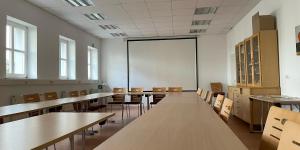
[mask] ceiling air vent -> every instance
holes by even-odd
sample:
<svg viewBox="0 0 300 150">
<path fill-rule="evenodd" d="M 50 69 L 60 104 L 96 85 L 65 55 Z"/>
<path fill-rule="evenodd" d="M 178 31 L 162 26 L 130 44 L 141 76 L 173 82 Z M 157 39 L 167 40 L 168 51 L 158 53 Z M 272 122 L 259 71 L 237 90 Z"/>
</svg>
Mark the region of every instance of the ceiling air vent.
<svg viewBox="0 0 300 150">
<path fill-rule="evenodd" d="M 99 25 L 99 27 L 100 27 L 104 30 L 112 30 L 119 29 L 119 27 L 115 25 Z"/>
<path fill-rule="evenodd" d="M 192 25 L 210 25 L 211 21 L 212 20 L 193 20 L 192 23 Z"/>
<path fill-rule="evenodd" d="M 195 15 L 200 15 L 211 14 L 215 14 L 217 12 L 218 8 L 219 7 L 199 7 L 201 8 L 196 8 L 194 14 Z"/>
<path fill-rule="evenodd" d="M 90 0 L 64 0 L 72 6 L 75 7 L 83 7 L 90 6 L 94 6 L 93 2 Z"/>
<path fill-rule="evenodd" d="M 101 14 L 97 13 L 94 13 L 90 14 L 84 14 L 88 19 L 93 20 L 104 20 L 104 18 Z"/>
<path fill-rule="evenodd" d="M 206 29 L 192 29 L 191 28 L 190 33 L 205 33 L 206 31 Z"/>
</svg>

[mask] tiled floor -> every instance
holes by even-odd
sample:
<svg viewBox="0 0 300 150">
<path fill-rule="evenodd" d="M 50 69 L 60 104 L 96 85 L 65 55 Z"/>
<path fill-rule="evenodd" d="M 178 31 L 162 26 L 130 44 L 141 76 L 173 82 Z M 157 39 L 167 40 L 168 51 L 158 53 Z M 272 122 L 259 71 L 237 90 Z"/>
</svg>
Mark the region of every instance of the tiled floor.
<svg viewBox="0 0 300 150">
<path fill-rule="evenodd" d="M 121 116 L 121 112 L 119 108 L 114 108 L 113 112 L 116 112 L 116 115 L 109 120 L 109 122 L 100 129 L 99 125 L 93 127 L 95 131 L 96 130 L 100 131 L 100 132 L 92 136 L 87 136 L 86 138 L 85 145 L 85 149 L 88 150 L 95 148 L 96 146 L 100 144 L 111 136 L 133 120 L 138 116 L 137 106 L 132 106 L 131 109 L 131 117 L 127 118 L 125 112 L 124 115 L 124 119 L 122 122 Z M 230 121 L 228 123 L 229 126 L 233 131 L 247 147 L 251 150 L 258 150 L 261 134 L 255 133 L 249 133 L 249 129 L 248 124 L 235 117 L 232 117 Z M 68 138 L 56 144 L 56 149 L 59 150 L 66 150 L 70 149 L 69 142 Z M 79 134 L 75 136 L 75 149 L 81 149 L 82 144 L 81 135 Z M 53 149 L 52 145 L 49 149 Z"/>
</svg>

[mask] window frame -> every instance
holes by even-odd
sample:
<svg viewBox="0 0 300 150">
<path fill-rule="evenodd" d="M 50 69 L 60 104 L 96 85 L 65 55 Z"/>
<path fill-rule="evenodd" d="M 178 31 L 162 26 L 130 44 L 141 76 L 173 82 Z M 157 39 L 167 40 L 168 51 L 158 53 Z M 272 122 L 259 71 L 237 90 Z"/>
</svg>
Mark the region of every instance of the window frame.
<svg viewBox="0 0 300 150">
<path fill-rule="evenodd" d="M 96 67 L 98 68 L 99 65 L 98 63 L 99 59 L 98 61 L 99 58 L 98 54 L 99 50 L 97 48 L 90 46 L 88 46 L 88 57 L 87 55 L 88 60 L 87 64 L 88 70 L 88 80 L 92 80 L 94 81 L 98 80 L 99 76 L 98 78 L 99 72 L 98 74 L 98 69 L 97 70 L 96 68 L 97 74 L 94 78 L 93 73 L 95 69 L 95 67 Z M 94 60 L 93 61 L 94 56 L 93 58 L 91 54 L 93 53 L 94 50 L 97 54 L 97 60 Z M 97 62 L 96 66 L 95 66 L 96 65 L 92 62 L 96 62 L 94 61 L 97 61 Z"/>
<path fill-rule="evenodd" d="M 69 56 L 70 50 L 70 41 L 66 39 L 63 37 L 59 37 L 59 78 L 63 80 L 68 80 L 70 77 L 70 73 L 69 69 L 70 65 L 70 54 Z M 62 58 L 61 53 L 61 44 L 62 42 L 66 44 L 66 58 Z M 66 61 L 66 76 L 62 76 L 61 73 L 61 66 L 62 62 L 61 64 L 62 61 Z"/>
<path fill-rule="evenodd" d="M 5 42 L 5 63 L 6 69 L 5 67 L 6 77 L 9 78 L 28 78 L 28 54 L 29 48 L 28 43 L 29 39 L 28 38 L 29 28 L 25 25 L 20 24 L 16 22 L 10 21 L 12 20 L 7 20 L 5 31 L 7 36 L 7 26 L 10 26 L 11 28 L 11 48 L 8 48 L 8 47 Z M 15 43 L 14 36 L 14 29 L 16 28 L 21 29 L 25 31 L 25 33 L 24 38 L 25 36 L 24 43 L 24 51 L 15 49 L 14 44 Z M 24 57 L 24 65 L 23 63 L 24 69 L 24 74 L 19 74 L 15 73 L 15 61 L 14 56 L 15 52 L 22 53 L 23 53 Z M 6 55 L 7 51 L 10 51 L 11 53 L 11 73 L 8 73 L 7 70 Z M 6 41 L 8 40 L 5 37 Z"/>
</svg>

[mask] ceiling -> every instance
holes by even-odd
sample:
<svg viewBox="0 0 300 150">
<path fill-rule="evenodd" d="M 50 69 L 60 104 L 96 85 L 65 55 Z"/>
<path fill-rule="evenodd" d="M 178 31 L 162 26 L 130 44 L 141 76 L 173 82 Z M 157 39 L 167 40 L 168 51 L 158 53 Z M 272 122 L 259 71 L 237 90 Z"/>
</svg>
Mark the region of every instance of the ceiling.
<svg viewBox="0 0 300 150">
<path fill-rule="evenodd" d="M 172 36 L 200 35 L 205 34 L 222 34 L 226 33 L 245 15 L 261 0 L 92 0 L 94 6 L 80 7 L 74 7 L 64 0 L 26 0 L 80 28 L 92 34 L 101 38 L 114 38 L 137 37 L 149 37 Z M 218 8 L 215 14 L 194 15 L 195 9 L 202 7 L 218 7 Z M 90 14 L 93 13 L 98 13 L 104 17 L 104 20 L 90 20 L 83 14 Z M 192 25 L 192 20 L 211 20 L 210 25 Z M 114 25 L 118 28 L 105 30 L 98 25 Z M 191 29 L 205 29 L 200 33 L 190 33 Z M 122 35 L 118 35 L 118 33 L 122 33 Z"/>
</svg>

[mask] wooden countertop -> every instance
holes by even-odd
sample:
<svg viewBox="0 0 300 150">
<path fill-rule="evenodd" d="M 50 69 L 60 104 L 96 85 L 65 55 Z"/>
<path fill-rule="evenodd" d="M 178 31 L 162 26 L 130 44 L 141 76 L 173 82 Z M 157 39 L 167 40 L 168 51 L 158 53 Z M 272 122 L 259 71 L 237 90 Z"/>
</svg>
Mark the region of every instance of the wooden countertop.
<svg viewBox="0 0 300 150">
<path fill-rule="evenodd" d="M 206 102 L 203 101 L 195 92 L 191 93 L 169 93 L 164 99 L 148 112 L 131 123 L 122 129 L 99 146 L 94 149 L 99 150 L 201 150 L 199 149 L 208 150 L 245 150 L 247 149 L 234 133 L 231 130 L 219 117 Z"/>
<path fill-rule="evenodd" d="M 51 145 L 59 141 L 69 137 L 89 127 L 107 119 L 115 114 L 111 113 L 49 113 L 47 114 L 38 116 L 20 120 L 7 123 L 0 125 L 0 150 L 6 150 L 41 149 Z"/>
<path fill-rule="evenodd" d="M 76 97 L 62 98 L 55 100 L 44 101 L 32 103 L 26 103 L 11 105 L 0 107 L 0 118 L 3 117 L 25 113 L 27 113 L 31 111 L 38 110 L 42 109 L 49 108 L 61 105 L 69 104 L 77 102 L 84 101 L 92 99 L 104 97 L 108 97 L 114 95 L 113 93 L 94 93 L 96 94 L 91 94 L 84 96 Z"/>
</svg>

